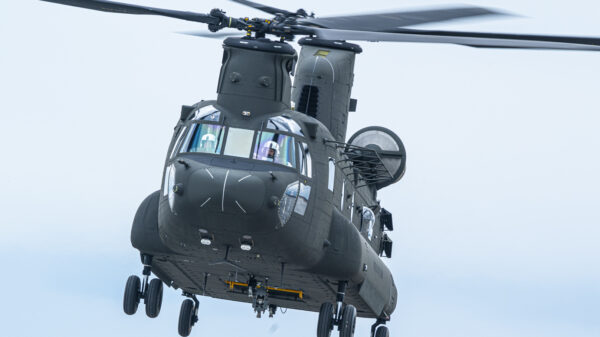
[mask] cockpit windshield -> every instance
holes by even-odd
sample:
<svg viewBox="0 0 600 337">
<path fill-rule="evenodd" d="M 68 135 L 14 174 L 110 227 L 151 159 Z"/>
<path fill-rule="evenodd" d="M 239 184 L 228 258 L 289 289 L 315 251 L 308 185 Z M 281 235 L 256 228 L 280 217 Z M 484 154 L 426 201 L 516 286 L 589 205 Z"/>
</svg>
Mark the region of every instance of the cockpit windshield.
<svg viewBox="0 0 600 337">
<path fill-rule="evenodd" d="M 174 144 L 173 153 L 205 153 L 246 158 L 275 163 L 288 167 L 298 169 L 301 174 L 310 178 L 312 172 L 311 168 L 312 164 L 308 150 L 307 144 L 303 142 L 304 137 L 301 129 L 297 122 L 288 117 L 279 116 L 270 118 L 260 130 L 242 129 L 219 124 L 222 114 L 212 106 L 206 106 L 195 111 L 190 118 L 188 124 L 183 128 Z"/>
<path fill-rule="evenodd" d="M 194 152 L 220 154 L 223 141 L 223 126 L 210 124 L 193 124 L 192 127 L 180 152 Z"/>
<path fill-rule="evenodd" d="M 294 138 L 290 136 L 271 132 L 262 132 L 257 141 L 253 155 L 254 160 L 255 159 L 272 162 L 291 167 L 296 167 L 296 158 L 295 153 Z"/>
</svg>

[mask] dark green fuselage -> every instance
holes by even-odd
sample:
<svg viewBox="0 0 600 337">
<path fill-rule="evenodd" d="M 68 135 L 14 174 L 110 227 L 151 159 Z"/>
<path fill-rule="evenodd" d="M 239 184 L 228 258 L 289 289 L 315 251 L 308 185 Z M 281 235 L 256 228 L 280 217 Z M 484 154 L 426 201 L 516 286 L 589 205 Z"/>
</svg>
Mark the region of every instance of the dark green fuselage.
<svg viewBox="0 0 600 337">
<path fill-rule="evenodd" d="M 253 40 L 227 39 L 224 46 L 225 50 L 216 101 L 204 101 L 185 109 L 176 127 L 167 157 L 162 188 L 144 200 L 136 215 L 132 231 L 132 244 L 143 253 L 153 255 L 153 270 L 166 284 L 192 293 L 245 302 L 252 301 L 243 290 L 231 286 L 232 282 L 246 283 L 251 276 L 267 286 L 291 291 L 289 296 L 282 292 L 270 295 L 270 302 L 281 307 L 318 311 L 322 302 L 335 302 L 337 281 L 349 281 L 345 302 L 356 306 L 360 317 L 389 318 L 396 305 L 397 293 L 391 273 L 380 258 L 383 233 L 379 215 L 381 210 L 374 187 L 348 177 L 357 173 L 347 166 L 345 153 L 329 142 L 345 137 L 348 104 L 337 108 L 345 111 L 343 130 L 337 127 L 335 136 L 326 125 L 335 109 L 324 110 L 325 120 L 290 108 L 292 94 L 289 74 L 295 66 L 297 56 L 288 44 Z M 286 139 L 287 161 L 277 162 L 260 157 L 261 139 L 273 132 Z M 219 148 L 210 152 L 190 151 L 194 136 L 191 131 L 200 129 L 201 124 L 219 131 Z M 344 63 L 347 78 L 352 78 L 354 52 L 347 49 L 307 46 L 328 51 L 314 57 L 335 57 L 337 51 L 345 60 L 350 53 L 353 61 Z M 300 129 L 274 129 L 272 120 L 283 120 Z M 347 92 L 341 101 L 349 101 L 351 83 L 331 89 Z M 298 73 L 296 86 L 303 77 L 305 82 L 323 75 Z M 202 111 L 217 112 L 210 120 L 198 119 Z M 300 89 L 294 88 L 295 102 L 300 101 Z M 248 142 L 237 136 L 242 130 Z M 251 250 L 241 250 L 245 243 Z"/>
</svg>

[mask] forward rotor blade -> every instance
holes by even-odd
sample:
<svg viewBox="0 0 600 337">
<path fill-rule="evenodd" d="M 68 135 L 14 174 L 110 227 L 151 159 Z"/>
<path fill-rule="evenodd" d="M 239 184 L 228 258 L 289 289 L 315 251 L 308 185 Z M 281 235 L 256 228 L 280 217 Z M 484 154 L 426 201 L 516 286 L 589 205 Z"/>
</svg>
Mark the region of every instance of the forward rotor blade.
<svg viewBox="0 0 600 337">
<path fill-rule="evenodd" d="M 217 39 L 221 39 L 227 37 L 240 37 L 244 36 L 244 32 L 213 32 L 215 33 L 208 31 L 188 31 L 186 32 L 179 32 L 179 34 L 189 35 L 192 36 L 208 38 Z"/>
<path fill-rule="evenodd" d="M 265 5 L 251 1 L 245 0 L 232 0 L 230 1 L 234 2 L 265 12 L 273 15 L 282 14 L 286 15 L 291 15 L 295 14 L 295 13 L 285 10 Z"/>
<path fill-rule="evenodd" d="M 327 17 L 311 19 L 304 19 L 298 20 L 299 24 L 309 26 L 315 26 L 323 28 L 349 30 L 382 31 L 395 28 L 430 23 L 473 17 L 497 15 L 509 15 L 489 9 L 478 7 L 466 6 L 460 7 L 415 11 L 408 12 L 404 11 L 400 12 L 360 15 Z"/>
<path fill-rule="evenodd" d="M 600 51 L 600 38 L 532 35 L 466 32 L 417 30 L 411 29 L 397 29 L 392 32 L 381 32 L 338 30 L 305 27 L 312 30 L 313 34 L 322 39 L 337 40 L 374 41 L 436 43 L 456 44 L 484 48 L 505 48 L 528 49 L 546 49 L 577 50 Z"/>
<path fill-rule="evenodd" d="M 128 14 L 147 15 L 156 15 L 197 22 L 213 24 L 219 24 L 219 19 L 206 14 L 157 8 L 142 6 L 111 1 L 97 0 L 40 0 L 42 1 L 78 7 L 108 12 Z"/>
</svg>

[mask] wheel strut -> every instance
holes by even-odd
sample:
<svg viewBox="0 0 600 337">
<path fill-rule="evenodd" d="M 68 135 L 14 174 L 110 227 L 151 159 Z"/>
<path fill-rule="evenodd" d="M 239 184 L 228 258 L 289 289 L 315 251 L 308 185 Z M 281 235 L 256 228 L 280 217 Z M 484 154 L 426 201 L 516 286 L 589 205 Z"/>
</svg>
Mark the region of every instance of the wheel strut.
<svg viewBox="0 0 600 337">
<path fill-rule="evenodd" d="M 143 278 L 141 287 L 141 291 L 140 298 L 143 298 L 145 303 L 146 301 L 147 293 L 149 282 L 149 278 L 151 274 L 152 266 L 152 256 L 150 255 L 142 254 L 141 257 L 143 266 L 144 266 L 142 274 L 143 274 Z"/>
<path fill-rule="evenodd" d="M 335 319 L 334 321 L 336 325 L 340 325 L 341 323 L 342 315 L 343 303 L 347 286 L 348 281 L 340 281 L 338 284 L 338 289 L 336 298 Z"/>
</svg>

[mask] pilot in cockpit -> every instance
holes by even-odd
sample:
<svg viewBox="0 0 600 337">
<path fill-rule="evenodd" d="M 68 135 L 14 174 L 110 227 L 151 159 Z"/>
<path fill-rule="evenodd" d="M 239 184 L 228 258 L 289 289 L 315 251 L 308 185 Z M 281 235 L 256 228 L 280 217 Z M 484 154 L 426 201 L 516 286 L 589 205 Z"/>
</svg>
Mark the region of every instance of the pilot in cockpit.
<svg viewBox="0 0 600 337">
<path fill-rule="evenodd" d="M 279 154 L 279 144 L 274 141 L 266 141 L 262 146 L 259 152 L 259 154 L 258 159 L 266 161 L 276 162 L 277 158 Z"/>
<path fill-rule="evenodd" d="M 201 147 L 202 152 L 213 153 L 215 153 L 216 142 L 216 138 L 215 135 L 209 133 L 202 136 L 200 144 L 200 149 Z"/>
</svg>

